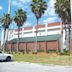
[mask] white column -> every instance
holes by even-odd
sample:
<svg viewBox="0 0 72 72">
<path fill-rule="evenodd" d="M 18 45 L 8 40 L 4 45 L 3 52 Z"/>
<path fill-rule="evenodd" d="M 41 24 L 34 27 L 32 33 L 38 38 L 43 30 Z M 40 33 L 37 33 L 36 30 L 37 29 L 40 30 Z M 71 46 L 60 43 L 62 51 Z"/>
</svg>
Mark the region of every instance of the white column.
<svg viewBox="0 0 72 72">
<path fill-rule="evenodd" d="M 33 26 L 32 31 L 33 29 L 32 34 L 33 32 L 33 37 L 35 37 L 35 26 Z"/>
<path fill-rule="evenodd" d="M 49 23 L 46 23 L 45 26 L 45 32 L 47 36 L 47 24 Z"/>
</svg>

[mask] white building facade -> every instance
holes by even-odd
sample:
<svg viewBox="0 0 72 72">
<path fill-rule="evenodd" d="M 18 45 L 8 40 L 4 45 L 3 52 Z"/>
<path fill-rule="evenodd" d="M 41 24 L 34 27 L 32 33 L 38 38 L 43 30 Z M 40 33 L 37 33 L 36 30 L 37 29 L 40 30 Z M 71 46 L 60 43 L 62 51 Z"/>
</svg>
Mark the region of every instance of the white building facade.
<svg viewBox="0 0 72 72">
<path fill-rule="evenodd" d="M 49 25 L 48 23 L 42 25 L 42 24 L 40 25 L 40 24 L 37 26 L 38 32 L 37 32 L 37 37 L 39 40 L 37 40 L 40 43 L 40 42 L 45 42 L 45 41 L 48 42 L 47 44 L 47 48 L 50 48 L 51 47 L 53 49 L 54 47 L 53 47 L 53 42 L 56 42 L 57 41 L 57 43 L 55 43 L 55 48 L 58 49 L 58 46 L 61 51 L 66 48 L 66 43 L 65 42 L 67 41 L 65 40 L 65 31 L 64 28 L 62 26 L 61 22 L 50 23 Z M 34 43 L 35 42 L 35 40 L 27 40 L 28 38 L 30 39 L 30 38 L 35 38 L 36 37 L 36 26 L 33 26 L 33 27 L 25 27 L 25 28 L 21 28 L 19 29 L 19 39 L 22 39 L 20 40 L 20 43 L 24 43 L 27 42 L 27 43 Z M 18 39 L 18 29 L 14 29 L 14 30 L 9 30 L 9 32 L 8 32 L 8 40 L 10 43 L 11 41 L 15 40 L 15 45 L 17 43 L 17 39 Z M 46 48 L 46 43 L 44 44 Z M 43 39 L 40 39 L 42 37 Z M 27 41 L 24 41 L 26 39 Z M 50 43 L 50 46 L 49 46 L 49 43 Z M 21 46 L 21 47 L 24 47 L 24 46 Z M 47 39 L 45 39 L 46 37 Z M 62 31 L 64 31 L 62 32 Z M 52 39 L 54 39 L 52 40 Z M 45 40 L 43 41 L 43 40 Z M 58 36 L 57 36 L 58 35 Z M 39 38 L 38 38 L 39 37 Z M 50 38 L 50 39 L 49 38 Z M 15 40 L 16 39 L 16 40 Z M 24 39 L 24 40 L 23 39 Z M 28 41 L 28 42 L 27 41 Z M 23 45 L 24 45 L 24 44 Z M 57 45 L 58 44 L 58 45 Z"/>
</svg>

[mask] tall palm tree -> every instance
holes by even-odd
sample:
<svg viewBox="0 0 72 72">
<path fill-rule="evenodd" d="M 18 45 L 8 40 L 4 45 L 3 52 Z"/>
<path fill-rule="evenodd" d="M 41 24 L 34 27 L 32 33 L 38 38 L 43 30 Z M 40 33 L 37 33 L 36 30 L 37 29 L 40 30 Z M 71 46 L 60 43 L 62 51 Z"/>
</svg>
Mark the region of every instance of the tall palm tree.
<svg viewBox="0 0 72 72">
<path fill-rule="evenodd" d="M 27 18 L 26 12 L 21 9 L 17 9 L 19 10 L 15 11 L 14 21 L 15 21 L 18 27 L 18 39 L 17 42 L 18 40 L 17 44 L 18 42 L 17 53 L 19 50 L 19 28 L 23 25 Z"/>
<path fill-rule="evenodd" d="M 44 15 L 44 13 L 47 8 L 47 3 L 43 0 L 32 0 L 31 7 L 32 12 L 34 13 L 37 20 L 36 31 L 36 44 L 35 49 L 35 53 L 37 53 L 37 36 L 38 28 L 37 30 L 38 24 L 38 22 L 42 15 L 43 13 Z"/>
<path fill-rule="evenodd" d="M 65 30 L 65 32 L 66 36 L 64 36 L 67 37 L 67 31 L 66 33 L 67 28 L 68 28 L 69 32 L 69 45 L 70 43 L 70 29 L 71 19 L 70 6 L 70 0 L 56 0 L 55 9 L 55 10 L 59 17 L 61 17 L 63 26 L 64 26 Z M 69 26 L 67 27 L 65 26 Z M 66 38 L 65 38 L 65 39 L 66 39 Z"/>
<path fill-rule="evenodd" d="M 4 35 L 3 48 L 3 52 L 6 48 L 6 43 L 5 38 L 6 32 L 9 27 L 10 23 L 12 22 L 12 18 L 11 18 L 10 14 L 6 13 L 8 14 L 4 14 L 2 18 L 1 16 L 0 22 L 1 22 L 4 29 Z M 6 38 L 6 40 L 7 40 L 7 39 Z"/>
</svg>

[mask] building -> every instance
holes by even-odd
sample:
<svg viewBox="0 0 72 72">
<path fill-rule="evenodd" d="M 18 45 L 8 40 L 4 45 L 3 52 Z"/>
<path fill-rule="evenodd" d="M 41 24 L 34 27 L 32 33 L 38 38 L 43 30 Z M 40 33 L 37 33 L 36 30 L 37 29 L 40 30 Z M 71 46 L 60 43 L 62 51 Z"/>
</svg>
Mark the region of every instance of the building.
<svg viewBox="0 0 72 72">
<path fill-rule="evenodd" d="M 47 23 L 42 25 L 38 25 L 37 29 L 38 27 L 37 39 L 36 36 L 36 26 L 30 27 L 20 28 L 19 31 L 19 50 L 21 51 L 25 51 L 26 50 L 30 52 L 33 52 L 35 50 L 36 44 L 36 38 L 37 40 L 37 49 L 38 51 L 42 51 L 46 52 L 52 50 L 56 50 L 57 51 L 62 49 L 65 48 L 65 31 L 63 28 L 63 32 L 62 34 L 62 29 L 61 31 L 62 27 L 60 22 L 57 22 L 48 24 Z M 9 30 L 8 38 L 8 42 L 9 42 L 7 46 L 7 50 L 9 50 L 16 51 L 17 49 L 18 31 L 17 29 L 13 30 Z"/>
</svg>

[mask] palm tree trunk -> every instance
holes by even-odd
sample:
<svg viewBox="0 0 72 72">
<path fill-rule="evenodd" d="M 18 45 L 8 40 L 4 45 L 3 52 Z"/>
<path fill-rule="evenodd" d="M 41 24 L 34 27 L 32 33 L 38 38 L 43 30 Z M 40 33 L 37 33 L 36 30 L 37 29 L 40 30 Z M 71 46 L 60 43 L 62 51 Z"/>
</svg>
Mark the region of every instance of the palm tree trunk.
<svg viewBox="0 0 72 72">
<path fill-rule="evenodd" d="M 59 40 L 60 40 L 60 50 L 62 54 L 63 52 L 63 30 L 64 26 L 63 28 L 63 22 L 61 22 L 61 36 Z"/>
<path fill-rule="evenodd" d="M 36 38 L 35 47 L 35 53 L 37 53 L 37 48 L 38 50 L 37 46 L 38 48 L 37 43 L 37 39 L 38 27 L 38 18 L 37 20 L 36 31 L 36 36 L 35 40 Z"/>
<path fill-rule="evenodd" d="M 64 49 L 68 50 L 68 43 L 67 32 L 67 28 L 65 24 L 65 36 L 66 48 Z"/>
<path fill-rule="evenodd" d="M 67 39 L 66 28 L 66 24 L 65 27 L 65 41 Z"/>
<path fill-rule="evenodd" d="M 18 33 L 17 44 L 17 54 L 19 51 L 19 25 L 18 27 Z"/>
<path fill-rule="evenodd" d="M 5 42 L 6 48 L 5 47 L 6 51 L 8 47 L 8 27 L 6 30 L 6 44 Z"/>
<path fill-rule="evenodd" d="M 6 45 L 5 44 L 5 40 L 6 28 L 4 28 L 4 36 L 3 45 L 3 49 L 2 47 L 3 51 L 5 51 Z"/>
<path fill-rule="evenodd" d="M 25 42 L 26 47 L 25 48 L 25 53 L 27 53 L 27 42 Z"/>
<path fill-rule="evenodd" d="M 47 40 L 46 43 L 46 47 L 45 51 L 47 54 Z"/>
<path fill-rule="evenodd" d="M 69 37 L 68 35 L 69 39 L 69 55 L 70 53 L 70 34 L 71 32 L 70 27 L 70 23 L 69 25 Z"/>
</svg>

